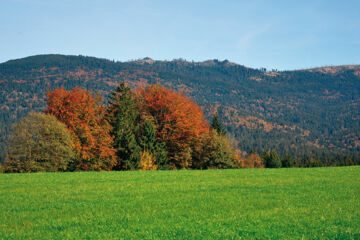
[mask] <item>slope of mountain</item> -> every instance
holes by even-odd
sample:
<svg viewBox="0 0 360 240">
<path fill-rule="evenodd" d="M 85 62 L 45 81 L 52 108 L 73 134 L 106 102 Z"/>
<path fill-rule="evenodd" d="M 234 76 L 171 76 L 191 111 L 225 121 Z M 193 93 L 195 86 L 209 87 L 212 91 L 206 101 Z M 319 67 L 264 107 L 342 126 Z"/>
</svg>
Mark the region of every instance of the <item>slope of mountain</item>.
<svg viewBox="0 0 360 240">
<path fill-rule="evenodd" d="M 40 111 L 44 109 L 47 91 L 61 86 L 67 89 L 79 86 L 101 92 L 105 97 L 119 82 L 124 81 L 135 87 L 152 83 L 160 83 L 167 87 L 182 91 L 201 105 L 209 119 L 216 110 L 226 125 L 238 147 L 243 151 L 276 149 L 282 154 L 287 152 L 297 156 L 308 154 L 326 154 L 343 153 L 360 154 L 360 65 L 326 67 L 294 71 L 272 72 L 249 68 L 226 61 L 210 60 L 203 62 L 188 62 L 183 60 L 163 61 L 156 61 L 149 58 L 128 62 L 116 62 L 92 57 L 55 55 L 39 55 L 21 59 L 13 60 L 0 64 L 0 149 L 3 160 L 6 138 L 10 131 L 10 125 L 30 111 Z"/>
</svg>

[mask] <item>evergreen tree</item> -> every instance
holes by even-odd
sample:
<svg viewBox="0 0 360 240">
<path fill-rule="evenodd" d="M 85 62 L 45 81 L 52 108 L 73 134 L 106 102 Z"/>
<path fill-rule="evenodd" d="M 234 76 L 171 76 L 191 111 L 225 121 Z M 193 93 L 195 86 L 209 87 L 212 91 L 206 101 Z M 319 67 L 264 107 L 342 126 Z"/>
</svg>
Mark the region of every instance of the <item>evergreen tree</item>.
<svg viewBox="0 0 360 240">
<path fill-rule="evenodd" d="M 123 123 L 125 124 L 118 124 L 118 128 L 116 132 L 114 132 L 115 139 L 114 146 L 117 151 L 117 155 L 119 158 L 117 166 L 116 165 L 115 170 L 134 170 L 138 168 L 138 164 L 140 160 L 140 151 L 141 149 L 136 140 L 136 137 L 132 129 L 130 124 Z"/>
<path fill-rule="evenodd" d="M 130 87 L 126 86 L 125 83 L 121 83 L 115 90 L 110 93 L 108 111 L 108 120 L 113 128 L 111 133 L 114 138 L 114 148 L 117 150 L 118 162 L 115 168 L 117 170 L 137 169 L 140 159 L 140 151 L 141 149 L 136 140 L 136 134 L 138 131 L 139 109 L 138 111 L 136 100 Z"/>
<path fill-rule="evenodd" d="M 165 143 L 160 142 L 156 141 L 156 130 L 153 124 L 148 120 L 146 120 L 142 127 L 142 133 L 139 138 L 139 144 L 143 151 L 145 151 L 151 154 L 155 157 L 158 169 L 168 169 L 168 163 L 167 152 L 165 149 Z"/>
<path fill-rule="evenodd" d="M 294 166 L 294 161 L 290 155 L 288 154 L 287 154 L 281 159 L 282 167 L 285 168 L 290 168 Z"/>
<path fill-rule="evenodd" d="M 212 129 L 216 130 L 217 133 L 221 135 L 226 135 L 227 133 L 226 129 L 225 128 L 221 122 L 219 117 L 217 113 L 216 112 L 213 116 L 211 124 Z"/>
<path fill-rule="evenodd" d="M 265 167 L 265 168 L 269 168 L 268 167 L 269 164 L 268 164 L 270 161 L 270 152 L 268 151 L 263 151 L 261 157 L 263 164 Z"/>
<path fill-rule="evenodd" d="M 263 162 L 266 168 L 280 168 L 282 165 L 280 158 L 276 150 L 272 150 L 274 151 L 269 152 L 271 151 L 266 152 L 264 151 L 262 155 Z"/>
</svg>

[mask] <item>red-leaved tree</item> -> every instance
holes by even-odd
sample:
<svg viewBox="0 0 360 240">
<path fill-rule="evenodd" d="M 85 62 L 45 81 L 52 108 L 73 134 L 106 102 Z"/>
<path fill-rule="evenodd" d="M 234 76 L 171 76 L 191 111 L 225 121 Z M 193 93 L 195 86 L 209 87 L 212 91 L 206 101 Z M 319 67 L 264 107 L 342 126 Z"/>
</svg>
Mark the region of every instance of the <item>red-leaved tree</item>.
<svg viewBox="0 0 360 240">
<path fill-rule="evenodd" d="M 79 88 L 75 88 L 71 91 L 67 91 L 62 88 L 58 88 L 53 91 L 48 93 L 48 99 L 47 101 L 48 107 L 45 111 L 45 113 L 53 115 L 59 120 L 66 124 L 73 137 L 74 142 L 78 157 L 74 167 L 78 170 L 110 170 L 116 163 L 115 151 L 112 146 L 113 140 L 112 136 L 110 135 L 111 127 L 105 119 L 104 117 L 105 109 L 102 103 L 102 98 L 98 95 L 93 95 L 90 91 Z"/>
<path fill-rule="evenodd" d="M 204 115 L 199 106 L 184 95 L 171 89 L 165 89 L 164 87 L 157 85 L 151 85 L 144 89 L 139 89 L 138 93 L 143 100 L 147 110 L 154 118 L 157 130 L 157 137 L 161 142 L 165 142 L 168 153 L 169 163 L 172 168 L 186 168 L 191 166 L 191 145 L 195 143 L 203 134 L 209 134 L 209 125 L 205 119 Z"/>
</svg>

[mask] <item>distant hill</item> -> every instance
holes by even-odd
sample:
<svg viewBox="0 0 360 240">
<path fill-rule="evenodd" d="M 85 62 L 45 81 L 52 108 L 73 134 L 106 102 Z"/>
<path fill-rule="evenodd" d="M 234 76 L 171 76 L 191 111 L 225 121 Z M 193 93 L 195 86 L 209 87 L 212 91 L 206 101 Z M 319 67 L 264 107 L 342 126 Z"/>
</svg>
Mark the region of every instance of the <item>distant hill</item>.
<svg viewBox="0 0 360 240">
<path fill-rule="evenodd" d="M 167 87 L 182 91 L 202 106 L 208 118 L 217 111 L 240 149 L 248 152 L 252 149 L 259 152 L 270 149 L 275 149 L 282 154 L 289 153 L 296 156 L 301 156 L 305 154 L 322 155 L 341 153 L 360 155 L 360 65 L 325 67 L 293 71 L 267 71 L 263 69 L 254 69 L 226 61 L 210 60 L 202 62 L 190 62 L 182 60 L 158 61 L 148 58 L 127 62 L 117 62 L 92 57 L 56 55 L 39 55 L 10 61 L 0 64 L 0 149 L 3 160 L 6 138 L 10 131 L 11 124 L 27 114 L 30 110 L 39 111 L 44 110 L 47 91 L 61 86 L 68 89 L 78 86 L 100 92 L 105 96 L 122 80 L 133 86 L 144 85 L 151 83 L 160 83 Z"/>
</svg>

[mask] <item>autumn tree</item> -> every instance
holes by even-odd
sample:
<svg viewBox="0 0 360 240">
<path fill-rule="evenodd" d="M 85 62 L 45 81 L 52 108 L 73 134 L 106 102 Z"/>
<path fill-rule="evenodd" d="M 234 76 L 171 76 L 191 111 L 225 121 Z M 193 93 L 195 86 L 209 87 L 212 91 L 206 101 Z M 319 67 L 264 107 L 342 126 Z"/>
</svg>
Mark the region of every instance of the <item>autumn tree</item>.
<svg viewBox="0 0 360 240">
<path fill-rule="evenodd" d="M 264 165 L 260 156 L 256 153 L 252 151 L 251 151 L 248 156 L 245 160 L 244 163 L 244 167 L 247 168 L 264 168 Z"/>
<path fill-rule="evenodd" d="M 237 168 L 237 162 L 238 158 L 235 150 L 232 146 L 228 138 L 221 134 L 220 135 L 217 131 L 210 134 L 210 139 L 209 143 L 205 145 L 205 150 L 204 148 L 205 154 L 205 165 L 208 168 L 215 168 L 219 169 L 226 168 Z"/>
<path fill-rule="evenodd" d="M 47 102 L 48 106 L 44 113 L 53 115 L 67 126 L 72 135 L 77 155 L 77 159 L 74 166 L 75 170 L 110 170 L 116 163 L 115 149 L 113 147 L 113 139 L 110 134 L 111 126 L 104 117 L 105 113 L 105 109 L 102 103 L 102 98 L 98 95 L 93 95 L 90 91 L 79 88 L 75 88 L 71 91 L 67 91 L 61 87 L 53 91 L 48 93 L 48 98 Z"/>
<path fill-rule="evenodd" d="M 125 85 L 125 83 L 121 83 L 115 90 L 110 93 L 109 98 L 109 104 L 107 110 L 107 118 L 112 127 L 111 134 L 114 138 L 113 146 L 116 150 L 116 153 L 118 157 L 118 161 L 115 168 L 117 170 L 130 170 L 137 169 L 141 157 L 140 155 L 141 149 L 137 141 L 137 137 L 136 135 L 139 130 L 140 113 L 139 106 L 131 88 Z"/>
<path fill-rule="evenodd" d="M 19 122 L 13 125 L 13 130 L 9 140 L 7 155 L 5 162 L 5 172 L 28 172 L 51 171 L 64 171 L 68 170 L 69 165 L 75 156 L 74 147 L 72 140 L 71 134 L 67 129 L 66 125 L 57 120 L 54 116 L 46 115 L 42 113 L 31 113 Z"/>
<path fill-rule="evenodd" d="M 236 151 L 232 146 L 228 138 L 214 130 L 210 134 L 204 135 L 202 137 L 197 143 L 194 148 L 192 155 L 193 155 L 193 168 L 200 169 L 209 169 L 214 168 L 218 169 L 227 168 L 236 168 L 240 164 L 240 160 L 237 155 Z"/>
<path fill-rule="evenodd" d="M 142 97 L 149 113 L 153 117 L 157 135 L 157 140 L 165 143 L 166 149 L 168 152 L 169 165 L 174 169 L 191 167 L 191 147 L 193 143 L 203 135 L 209 133 L 209 124 L 205 121 L 203 113 L 197 104 L 196 104 L 184 95 L 173 90 L 167 89 L 159 85 L 151 85 L 144 89 L 138 90 L 138 94 Z"/>
<path fill-rule="evenodd" d="M 152 154 L 145 150 L 143 150 L 142 152 L 141 150 L 140 158 L 139 169 L 143 171 L 153 170 L 157 170 L 156 160 L 154 156 Z"/>
</svg>

